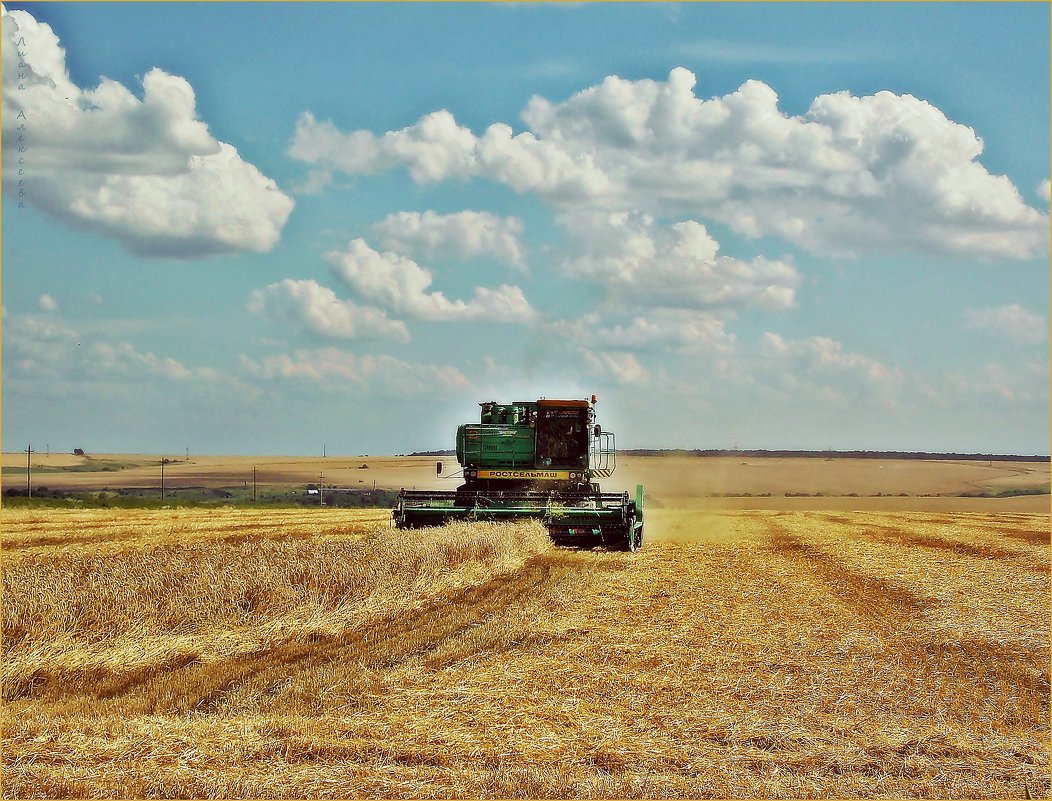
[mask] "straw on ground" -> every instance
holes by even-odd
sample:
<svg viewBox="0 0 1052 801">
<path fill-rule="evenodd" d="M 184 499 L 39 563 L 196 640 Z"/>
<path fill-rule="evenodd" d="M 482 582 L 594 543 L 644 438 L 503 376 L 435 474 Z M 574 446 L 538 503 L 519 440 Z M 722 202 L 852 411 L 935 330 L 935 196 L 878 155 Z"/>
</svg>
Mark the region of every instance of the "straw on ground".
<svg viewBox="0 0 1052 801">
<path fill-rule="evenodd" d="M 1031 515 L 655 511 L 648 526 L 666 533 L 636 555 L 551 548 L 540 525 L 461 525 L 440 530 L 392 531 L 377 512 L 192 510 L 63 512 L 4 512 L 4 785 L 7 796 L 208 797 L 658 797 L 1017 797 L 1048 793 L 1049 519 Z"/>
</svg>

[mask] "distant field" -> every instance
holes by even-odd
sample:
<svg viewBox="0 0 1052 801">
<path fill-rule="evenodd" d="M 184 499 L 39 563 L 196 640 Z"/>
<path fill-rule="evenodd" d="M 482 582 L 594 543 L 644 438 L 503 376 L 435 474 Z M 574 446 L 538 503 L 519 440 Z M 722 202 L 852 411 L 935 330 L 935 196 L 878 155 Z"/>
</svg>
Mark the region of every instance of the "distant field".
<svg viewBox="0 0 1052 801">
<path fill-rule="evenodd" d="M 999 798 L 1049 795 L 1049 517 L 1045 514 L 665 509 L 651 510 L 645 550 L 632 554 L 554 549 L 539 526 L 490 524 L 401 532 L 388 528 L 385 510 L 3 510 L 3 783 L 5 797 L 857 797 Z"/>
<path fill-rule="evenodd" d="M 604 490 L 633 490 L 636 483 L 644 483 L 650 508 L 847 510 L 1048 512 L 1049 508 L 1050 463 L 887 459 L 652 456 L 629 456 L 620 458 L 614 477 L 603 482 Z M 165 464 L 166 489 L 177 494 L 180 488 L 227 489 L 245 495 L 250 492 L 255 467 L 257 484 L 263 488 L 301 491 L 307 484 L 320 483 L 360 489 L 454 489 L 460 482 L 456 461 L 445 457 L 443 475 L 435 475 L 435 457 L 203 457 L 193 456 Z M 33 486 L 74 492 L 129 487 L 160 493 L 160 456 L 126 455 L 99 455 L 94 458 L 34 455 Z M 2 488 L 21 492 L 26 486 L 25 454 L 3 454 Z"/>
</svg>

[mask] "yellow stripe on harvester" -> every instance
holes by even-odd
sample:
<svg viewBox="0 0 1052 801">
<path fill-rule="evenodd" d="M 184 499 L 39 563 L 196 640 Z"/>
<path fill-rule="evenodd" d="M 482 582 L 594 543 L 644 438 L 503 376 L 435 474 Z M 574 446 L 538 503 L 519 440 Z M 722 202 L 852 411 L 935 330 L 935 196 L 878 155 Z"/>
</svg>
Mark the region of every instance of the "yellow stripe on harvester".
<svg viewBox="0 0 1052 801">
<path fill-rule="evenodd" d="M 595 477 L 607 478 L 611 477 L 612 473 L 612 469 L 594 469 L 589 471 L 590 476 Z"/>
<path fill-rule="evenodd" d="M 533 480 L 542 479 L 569 480 L 569 470 L 510 470 L 479 470 L 477 476 L 480 479 L 529 479 Z"/>
</svg>

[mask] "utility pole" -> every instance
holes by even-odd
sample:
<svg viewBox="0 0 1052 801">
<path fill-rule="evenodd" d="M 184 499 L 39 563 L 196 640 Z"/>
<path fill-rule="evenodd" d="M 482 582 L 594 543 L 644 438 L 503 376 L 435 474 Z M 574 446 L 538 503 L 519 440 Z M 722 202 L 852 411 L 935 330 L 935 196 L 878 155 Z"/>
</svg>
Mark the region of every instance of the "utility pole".
<svg viewBox="0 0 1052 801">
<path fill-rule="evenodd" d="M 28 445 L 25 451 L 27 454 L 27 489 L 28 497 L 32 498 L 31 471 L 31 456 L 33 452 L 32 446 Z"/>
<path fill-rule="evenodd" d="M 162 502 L 164 499 L 165 492 L 164 475 L 164 467 L 166 462 L 166 458 L 162 457 L 161 464 L 161 478 L 160 495 Z"/>
<path fill-rule="evenodd" d="M 323 482 L 324 474 L 320 472 L 319 477 L 319 504 L 322 508 L 324 504 L 324 487 Z"/>
<path fill-rule="evenodd" d="M 253 480 L 252 484 L 253 488 L 253 492 L 252 499 L 255 503 L 257 499 L 257 468 L 255 465 L 253 468 Z"/>
</svg>

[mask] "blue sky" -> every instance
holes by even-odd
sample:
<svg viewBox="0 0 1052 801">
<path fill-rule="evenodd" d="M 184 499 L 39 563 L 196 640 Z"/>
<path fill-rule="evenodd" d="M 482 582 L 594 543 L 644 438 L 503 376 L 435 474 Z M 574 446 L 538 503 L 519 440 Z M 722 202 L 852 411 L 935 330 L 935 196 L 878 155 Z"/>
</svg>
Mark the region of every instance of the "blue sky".
<svg viewBox="0 0 1052 801">
<path fill-rule="evenodd" d="M 3 23 L 3 448 L 183 453 L 392 453 L 451 447 L 455 424 L 475 417 L 478 401 L 600 394 L 599 417 L 625 447 L 825 448 L 1049 453 L 1049 10 L 1047 4 L 549 4 L 7 3 Z"/>
</svg>

